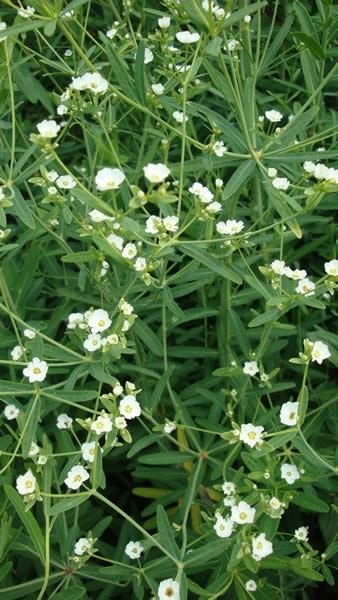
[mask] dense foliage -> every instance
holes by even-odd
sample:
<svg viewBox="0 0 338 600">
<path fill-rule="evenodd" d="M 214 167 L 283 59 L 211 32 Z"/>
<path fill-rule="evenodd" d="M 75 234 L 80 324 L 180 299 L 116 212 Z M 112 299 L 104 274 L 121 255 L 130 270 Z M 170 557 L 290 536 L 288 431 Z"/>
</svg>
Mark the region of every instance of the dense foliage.
<svg viewBox="0 0 338 600">
<path fill-rule="evenodd" d="M 338 78 L 336 59 L 337 6 L 330 0 L 305 1 L 119 0 L 1 0 L 0 5 L 0 369 L 1 430 L 0 447 L 0 598 L 33 600 L 204 599 L 309 600 L 333 589 L 337 558 L 335 498 L 337 487 L 334 369 L 338 361 L 334 294 L 338 278 L 334 223 L 338 186 L 335 100 Z"/>
</svg>

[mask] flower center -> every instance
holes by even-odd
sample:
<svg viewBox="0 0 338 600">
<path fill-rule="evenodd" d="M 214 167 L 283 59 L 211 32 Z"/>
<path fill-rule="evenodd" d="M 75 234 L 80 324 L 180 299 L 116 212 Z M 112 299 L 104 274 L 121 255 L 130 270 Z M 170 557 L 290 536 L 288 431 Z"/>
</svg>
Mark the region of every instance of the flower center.
<svg viewBox="0 0 338 600">
<path fill-rule="evenodd" d="M 255 439 L 256 437 L 256 433 L 252 431 L 248 433 L 249 440 L 250 439 Z"/>
<path fill-rule="evenodd" d="M 76 482 L 80 482 L 81 480 L 81 475 L 77 474 L 79 475 L 75 475 L 74 477 L 74 481 Z"/>
<path fill-rule="evenodd" d="M 239 517 L 241 520 L 245 520 L 247 517 L 248 516 L 246 512 L 241 512 L 239 513 Z"/>
<path fill-rule="evenodd" d="M 33 369 L 33 373 L 35 374 L 39 374 L 41 373 L 41 369 L 38 367 L 34 367 Z"/>
<path fill-rule="evenodd" d="M 105 325 L 105 321 L 102 319 L 98 321 L 98 325 L 101 327 Z"/>
<path fill-rule="evenodd" d="M 165 595 L 168 597 L 172 597 L 174 594 L 174 592 L 172 588 L 171 587 L 167 587 L 165 591 Z"/>
<path fill-rule="evenodd" d="M 25 488 L 27 489 L 31 489 L 33 485 L 31 481 L 26 481 L 25 484 Z"/>
</svg>

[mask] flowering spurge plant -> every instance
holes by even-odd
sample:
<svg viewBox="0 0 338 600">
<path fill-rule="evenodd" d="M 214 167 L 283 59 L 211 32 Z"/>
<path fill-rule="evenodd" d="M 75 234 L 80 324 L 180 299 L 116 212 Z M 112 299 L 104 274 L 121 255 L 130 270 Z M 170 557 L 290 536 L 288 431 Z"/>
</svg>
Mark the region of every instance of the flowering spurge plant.
<svg viewBox="0 0 338 600">
<path fill-rule="evenodd" d="M 336 9 L 332 1 L 286 3 L 154 0 L 57 0 L 8 1 L 0 3 L 1 123 L 0 144 L 0 401 L 1 560 L 0 597 L 48 600 L 125 598 L 167 600 L 205 599 L 311 600 L 323 591 L 329 598 L 336 568 L 336 461 L 334 369 L 337 365 L 336 308 L 334 297 L 338 279 L 334 223 L 338 184 L 335 97 L 337 76 L 334 41 Z"/>
</svg>

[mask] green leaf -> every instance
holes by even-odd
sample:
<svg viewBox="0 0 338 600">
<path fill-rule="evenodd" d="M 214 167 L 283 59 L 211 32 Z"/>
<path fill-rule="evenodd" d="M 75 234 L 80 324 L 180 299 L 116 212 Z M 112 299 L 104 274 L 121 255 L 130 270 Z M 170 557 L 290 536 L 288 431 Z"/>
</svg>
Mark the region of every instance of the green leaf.
<svg viewBox="0 0 338 600">
<path fill-rule="evenodd" d="M 179 247 L 183 252 L 198 262 L 202 264 L 210 269 L 215 273 L 240 285 L 241 279 L 235 272 L 231 270 L 222 263 L 222 259 L 216 259 L 210 256 L 208 253 L 201 249 L 193 247 L 189 245 L 182 243 Z"/>
<path fill-rule="evenodd" d="M 10 573 L 13 566 L 13 563 L 9 561 L 5 563 L 0 567 L 0 581 L 1 581 L 6 578 L 9 573 Z M 1 589 L 0 592 L 1 594 Z"/>
<path fill-rule="evenodd" d="M 180 4 L 188 14 L 194 24 L 198 26 L 202 26 L 208 29 L 208 25 L 207 14 L 202 8 L 199 0 L 180 0 Z"/>
<path fill-rule="evenodd" d="M 6 37 L 13 36 L 22 33 L 41 28 L 45 26 L 49 22 L 46 20 L 37 19 L 31 20 L 30 20 L 16 24 L 6 28 L 5 30 L 0 31 L 0 40 Z"/>
<path fill-rule="evenodd" d="M 63 513 L 69 510 L 76 508 L 88 499 L 90 495 L 88 492 L 88 495 L 80 497 L 79 496 L 75 497 L 66 498 L 55 503 L 52 506 L 47 513 L 51 516 L 55 516 Z"/>
<path fill-rule="evenodd" d="M 48 93 L 37 78 L 32 74 L 26 62 L 19 66 L 15 71 L 15 75 L 16 83 L 18 87 L 29 101 L 35 104 L 39 101 L 42 103 L 48 112 L 53 113 L 53 106 Z M 55 22 L 52 22 L 48 25 L 55 24 Z"/>
<path fill-rule="evenodd" d="M 134 84 L 132 79 L 128 71 L 126 64 L 123 59 L 119 56 L 109 40 L 108 41 L 104 34 L 100 32 L 99 34 L 101 41 L 104 45 L 106 54 L 109 61 L 112 67 L 112 71 L 115 76 L 118 85 L 122 91 L 127 97 L 136 101 L 138 100 L 138 98 Z"/>
<path fill-rule="evenodd" d="M 39 527 L 38 523 L 30 511 L 26 512 L 26 508 L 24 503 L 15 489 L 5 483 L 4 488 L 5 493 L 15 509 L 18 516 L 25 528 L 42 563 L 45 562 L 44 537 Z"/>
<path fill-rule="evenodd" d="M 26 200 L 23 197 L 19 189 L 14 187 L 14 194 L 12 198 L 13 206 L 15 210 L 15 213 L 19 219 L 21 221 L 28 227 L 33 230 L 36 227 L 32 212 L 31 211 Z"/>
<path fill-rule="evenodd" d="M 77 586 L 73 586 L 67 589 L 68 590 L 65 589 L 57 593 L 53 596 L 53 600 L 78 600 L 83 597 L 86 593 L 86 589 L 82 587 Z"/>
<path fill-rule="evenodd" d="M 302 508 L 306 509 L 312 512 L 317 512 L 324 513 L 328 512 L 330 507 L 323 501 L 316 497 L 317 496 L 307 494 L 300 492 L 292 498 L 291 502 Z"/>
<path fill-rule="evenodd" d="M 308 389 L 306 384 L 300 392 L 297 398 L 297 402 L 299 403 L 299 425 L 300 427 L 303 423 L 306 415 L 308 403 Z"/>
<path fill-rule="evenodd" d="M 170 552 L 173 557 L 180 558 L 180 552 L 175 540 L 167 515 L 162 505 L 157 505 L 156 517 L 157 527 L 159 534 L 159 539 L 161 544 Z"/>
<path fill-rule="evenodd" d="M 198 566 L 218 557 L 224 553 L 225 549 L 232 543 L 228 540 L 217 540 L 208 543 L 201 547 L 195 550 L 192 549 L 189 553 L 186 558 L 185 563 L 187 567 Z"/>
<path fill-rule="evenodd" d="M 192 455 L 187 453 L 171 451 L 166 452 L 158 452 L 154 454 L 139 457 L 138 461 L 143 464 L 160 465 L 170 465 L 181 464 L 185 462 L 191 461 Z"/>
<path fill-rule="evenodd" d="M 133 330 L 137 337 L 150 349 L 152 353 L 160 357 L 164 356 L 163 355 L 163 348 L 158 335 L 155 334 L 145 321 L 141 319 L 137 319 L 133 326 Z"/>
<path fill-rule="evenodd" d="M 302 32 L 295 32 L 293 34 L 296 39 L 305 45 L 308 50 L 309 50 L 313 57 L 319 60 L 325 60 L 325 54 L 323 49 L 321 45 L 312 37 Z"/>
<path fill-rule="evenodd" d="M 25 421 L 24 425 L 25 429 L 22 439 L 22 443 L 21 446 L 22 450 L 23 458 L 27 458 L 31 447 L 31 445 L 34 440 L 38 423 L 40 417 L 40 413 L 41 401 L 40 396 L 35 395 L 30 401 L 26 408 L 25 417 Z"/>
<path fill-rule="evenodd" d="M 139 99 L 144 106 L 146 105 L 145 77 L 144 71 L 145 67 L 144 62 L 145 49 L 145 45 L 143 40 L 141 40 L 137 51 L 135 63 L 135 83 L 136 89 Z"/>
<path fill-rule="evenodd" d="M 223 201 L 227 201 L 242 188 L 246 180 L 254 174 L 256 167 L 255 160 L 248 160 L 243 162 L 233 174 L 227 182 L 224 188 L 222 198 Z"/>
<path fill-rule="evenodd" d="M 62 262 L 68 263 L 81 264 L 92 261 L 97 260 L 97 258 L 91 249 L 86 251 L 76 252 L 62 256 L 61 258 Z"/>
</svg>

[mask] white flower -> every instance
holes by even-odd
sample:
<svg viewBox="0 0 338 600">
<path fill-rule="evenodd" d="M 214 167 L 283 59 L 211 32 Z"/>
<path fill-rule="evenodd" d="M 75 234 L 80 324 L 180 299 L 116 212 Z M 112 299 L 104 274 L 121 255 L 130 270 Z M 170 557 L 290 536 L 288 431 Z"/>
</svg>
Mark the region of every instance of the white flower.
<svg viewBox="0 0 338 600">
<path fill-rule="evenodd" d="M 166 422 L 163 428 L 163 431 L 168 434 L 169 434 L 176 430 L 177 427 L 175 422 L 167 421 L 169 422 Z"/>
<path fill-rule="evenodd" d="M 256 511 L 256 509 L 249 506 L 249 504 L 244 501 L 240 501 L 237 506 L 232 506 L 231 511 L 231 520 L 236 523 L 241 524 L 253 523 Z"/>
<path fill-rule="evenodd" d="M 46 362 L 39 359 L 39 358 L 35 357 L 27 364 L 27 367 L 23 371 L 23 375 L 28 378 L 30 383 L 37 382 L 42 382 L 45 378 L 48 370 L 48 366 Z"/>
<path fill-rule="evenodd" d="M 252 376 L 259 372 L 259 368 L 257 362 L 255 361 L 247 361 L 244 363 L 243 372 L 244 374 Z"/>
<path fill-rule="evenodd" d="M 40 450 L 39 446 L 34 442 L 32 442 L 30 447 L 28 455 L 29 457 L 33 457 L 39 454 Z"/>
<path fill-rule="evenodd" d="M 265 533 L 262 533 L 252 539 L 252 556 L 254 560 L 259 561 L 263 558 L 269 555 L 273 552 L 273 547 L 271 542 L 266 539 Z"/>
<path fill-rule="evenodd" d="M 279 122 L 283 119 L 283 115 L 279 111 L 273 110 L 269 110 L 271 111 L 265 111 L 265 117 L 271 122 L 276 123 L 274 122 Z"/>
<path fill-rule="evenodd" d="M 222 486 L 223 493 L 226 495 L 231 495 L 235 492 L 236 488 L 235 484 L 232 482 L 225 481 Z"/>
<path fill-rule="evenodd" d="M 282 424 L 290 426 L 294 426 L 298 423 L 298 418 L 299 402 L 287 402 L 282 404 L 280 412 L 280 420 Z"/>
<path fill-rule="evenodd" d="M 131 559 L 138 559 L 144 551 L 144 547 L 142 546 L 140 542 L 136 541 L 137 542 L 131 541 L 126 545 L 125 550 L 125 554 Z"/>
<path fill-rule="evenodd" d="M 119 402 L 119 411 L 121 415 L 127 419 L 132 419 L 141 415 L 141 408 L 139 403 L 136 399 L 134 395 L 127 395 Z"/>
<path fill-rule="evenodd" d="M 281 478 L 285 480 L 289 485 L 293 484 L 296 480 L 300 478 L 300 474 L 296 466 L 292 464 L 286 463 L 284 463 L 281 467 Z"/>
<path fill-rule="evenodd" d="M 202 203 L 207 204 L 211 203 L 214 197 L 214 195 L 206 186 L 202 186 L 201 188 L 197 195 Z"/>
<path fill-rule="evenodd" d="M 81 447 L 82 456 L 83 460 L 88 461 L 86 462 L 92 463 L 94 462 L 95 454 L 96 443 L 97 442 L 93 441 L 91 442 L 87 442 L 82 444 Z"/>
<path fill-rule="evenodd" d="M 96 433 L 97 435 L 101 435 L 103 433 L 107 433 L 111 431 L 112 429 L 112 422 L 108 415 L 107 414 L 103 412 L 97 419 L 92 422 L 90 429 Z"/>
<path fill-rule="evenodd" d="M 35 331 L 34 331 L 30 329 L 24 329 L 23 334 L 23 335 L 29 339 L 34 339 L 36 335 Z"/>
<path fill-rule="evenodd" d="M 12 349 L 10 353 L 13 360 L 16 361 L 17 361 L 22 357 L 23 353 L 23 349 L 18 345 Z"/>
<path fill-rule="evenodd" d="M 94 209 L 89 212 L 89 216 L 92 221 L 96 223 L 106 222 L 111 221 L 115 221 L 115 217 L 109 216 L 100 211 L 96 209 Z"/>
<path fill-rule="evenodd" d="M 70 416 L 65 413 L 61 413 L 63 414 L 58 415 L 56 423 L 57 428 L 60 429 L 68 429 L 72 427 L 73 420 Z"/>
<path fill-rule="evenodd" d="M 176 33 L 176 38 L 180 43 L 184 44 L 195 43 L 199 41 L 200 37 L 199 33 L 195 32 L 191 32 L 187 30 L 186 30 Z"/>
<path fill-rule="evenodd" d="M 213 151 L 217 157 L 223 157 L 225 153 L 226 155 L 227 150 L 228 150 L 223 141 L 217 141 L 213 144 L 212 149 Z"/>
<path fill-rule="evenodd" d="M 310 161 L 305 161 L 303 165 L 304 170 L 308 173 L 314 173 L 315 169 L 316 166 L 314 162 Z"/>
<path fill-rule="evenodd" d="M 148 63 L 152 62 L 154 57 L 152 52 L 149 48 L 145 48 L 144 57 L 144 64 L 148 64 Z"/>
<path fill-rule="evenodd" d="M 321 163 L 318 163 L 315 167 L 314 171 L 313 172 L 314 177 L 319 180 L 324 179 L 329 179 L 330 175 L 330 169 L 325 165 Z"/>
<path fill-rule="evenodd" d="M 168 29 L 170 26 L 170 17 L 159 17 L 161 18 L 157 19 L 158 26 L 162 29 Z"/>
<path fill-rule="evenodd" d="M 311 358 L 312 362 L 317 362 L 318 364 L 322 364 L 323 360 L 330 357 L 331 355 L 328 346 L 324 343 L 320 341 L 316 341 L 313 345 L 311 352 Z"/>
<path fill-rule="evenodd" d="M 100 191 L 104 191 L 118 189 L 119 187 L 125 179 L 125 175 L 120 169 L 116 168 L 108 168 L 106 167 L 100 170 L 99 170 L 95 178 L 95 182 L 98 190 Z"/>
<path fill-rule="evenodd" d="M 225 44 L 224 49 L 231 51 L 235 51 L 240 45 L 238 41 L 235 39 L 231 39 Z"/>
<path fill-rule="evenodd" d="M 64 175 L 59 177 L 56 181 L 56 183 L 60 189 L 71 189 L 75 187 L 76 183 L 74 179 L 69 175 Z"/>
<path fill-rule="evenodd" d="M 298 528 L 297 528 L 294 533 L 294 537 L 298 540 L 300 541 L 307 542 L 308 540 L 308 527 L 303 526 Z"/>
<path fill-rule="evenodd" d="M 106 238 L 108 242 L 109 243 L 117 249 L 121 251 L 122 251 L 124 241 L 122 237 L 115 235 L 117 234 L 112 233 Z"/>
<path fill-rule="evenodd" d="M 114 423 L 115 427 L 119 430 L 125 429 L 127 426 L 127 422 L 124 417 L 119 416 L 121 417 L 115 417 Z"/>
<path fill-rule="evenodd" d="M 162 95 L 164 92 L 164 86 L 160 83 L 156 83 L 158 84 L 152 84 L 152 90 L 155 95 Z"/>
<path fill-rule="evenodd" d="M 84 323 L 84 315 L 81 313 L 71 313 L 68 317 L 68 321 L 67 328 L 71 329 L 75 329 L 78 326 Z"/>
<path fill-rule="evenodd" d="M 81 465 L 74 466 L 68 471 L 67 476 L 64 482 L 69 489 L 75 490 L 79 489 L 83 482 L 87 481 L 89 478 L 89 474 L 87 470 Z"/>
<path fill-rule="evenodd" d="M 101 334 L 90 333 L 83 343 L 83 347 L 88 351 L 93 352 L 101 348 L 102 344 L 102 339 L 100 335 Z"/>
<path fill-rule="evenodd" d="M 224 518 L 220 515 L 218 515 L 216 521 L 214 525 L 214 529 L 217 535 L 222 538 L 226 538 L 230 536 L 232 534 L 233 528 L 233 523 L 231 519 L 229 518 Z"/>
<path fill-rule="evenodd" d="M 134 264 L 134 268 L 136 272 L 143 272 L 147 267 L 147 263 L 146 259 L 142 257 L 138 257 L 135 262 Z"/>
<path fill-rule="evenodd" d="M 332 259 L 331 261 L 327 262 L 324 263 L 324 265 L 325 271 L 328 275 L 337 277 L 338 275 L 338 260 L 336 259 Z"/>
<path fill-rule="evenodd" d="M 62 116 L 68 113 L 68 107 L 62 104 L 60 104 L 57 108 L 57 114 L 61 116 Z"/>
<path fill-rule="evenodd" d="M 271 268 L 274 273 L 278 275 L 283 275 L 285 272 L 285 261 L 281 260 L 274 260 L 271 264 Z"/>
<path fill-rule="evenodd" d="M 36 479 L 31 470 L 28 470 L 25 474 L 17 477 L 16 482 L 16 488 L 18 492 L 20 495 L 24 495 L 33 493 L 36 489 Z"/>
<path fill-rule="evenodd" d="M 113 39 L 115 36 L 117 32 L 117 29 L 116 28 L 112 28 L 108 30 L 107 29 L 106 35 L 109 39 Z"/>
<path fill-rule="evenodd" d="M 163 219 L 163 224 L 166 230 L 170 232 L 176 232 L 178 229 L 178 225 L 179 221 L 178 217 L 174 216 L 168 216 Z"/>
<path fill-rule="evenodd" d="M 268 176 L 274 178 L 277 176 L 277 169 L 273 168 L 268 168 Z"/>
<path fill-rule="evenodd" d="M 160 17 L 158 20 L 158 26 L 162 29 L 166 29 L 170 27 L 170 24 L 171 20 L 169 16 L 163 16 L 165 17 Z"/>
<path fill-rule="evenodd" d="M 246 591 L 251 592 L 253 592 L 257 590 L 257 585 L 255 581 L 251 579 L 252 580 L 248 580 L 245 584 L 245 587 Z"/>
<path fill-rule="evenodd" d="M 87 538 L 80 538 L 76 543 L 74 547 L 74 553 L 79 556 L 81 556 L 87 553 L 91 550 L 92 545 L 92 541 Z"/>
<path fill-rule="evenodd" d="M 215 186 L 218 188 L 222 188 L 224 183 L 222 179 L 218 178 L 216 178 L 215 182 Z"/>
<path fill-rule="evenodd" d="M 192 186 L 189 187 L 189 192 L 194 195 L 199 196 L 200 194 L 203 189 L 203 185 L 199 182 L 194 182 Z"/>
<path fill-rule="evenodd" d="M 66 49 L 64 53 L 64 56 L 66 57 L 70 57 L 74 54 L 73 53 L 72 49 Z"/>
<path fill-rule="evenodd" d="M 229 496 L 225 496 L 223 500 L 224 506 L 231 507 L 235 505 L 236 504 L 236 500 L 235 496 L 231 495 L 227 495 Z"/>
<path fill-rule="evenodd" d="M 248 445 L 252 448 L 258 444 L 260 445 L 263 441 L 263 437 L 264 427 L 260 426 L 255 426 L 250 423 L 246 424 L 242 424 L 241 426 L 239 439 L 243 442 Z"/>
<path fill-rule="evenodd" d="M 127 316 L 131 315 L 134 309 L 132 305 L 125 301 L 123 301 L 120 305 L 120 309 L 122 313 L 126 316 Z"/>
<path fill-rule="evenodd" d="M 127 243 L 125 247 L 123 248 L 122 252 L 122 256 L 127 259 L 132 260 L 137 254 L 137 249 L 135 244 L 133 243 Z"/>
<path fill-rule="evenodd" d="M 146 220 L 146 223 L 145 232 L 153 235 L 159 233 L 159 229 L 162 225 L 162 221 L 159 217 L 152 215 Z"/>
<path fill-rule="evenodd" d="M 278 510 L 281 508 L 282 504 L 278 498 L 274 497 L 272 497 L 269 502 L 269 506 L 273 511 L 277 511 Z"/>
<path fill-rule="evenodd" d="M 82 91 L 85 90 L 90 90 L 93 94 L 98 94 L 106 92 L 108 88 L 108 81 L 104 79 L 100 73 L 87 73 L 77 78 L 73 78 L 73 80 L 70 87 L 74 89 Z"/>
<path fill-rule="evenodd" d="M 171 578 L 164 580 L 160 583 L 158 590 L 158 600 L 180 600 L 180 588 L 179 583 L 175 581 Z"/>
<path fill-rule="evenodd" d="M 35 12 L 35 7 L 34 9 L 31 5 L 30 7 L 28 4 L 26 8 L 21 8 L 17 10 L 18 15 L 22 17 L 23 18 L 28 18 L 32 16 Z"/>
<path fill-rule="evenodd" d="M 207 211 L 212 214 L 214 214 L 221 211 L 222 209 L 222 204 L 216 201 L 214 201 L 212 202 L 206 206 L 206 211 Z"/>
<path fill-rule="evenodd" d="M 308 278 L 304 278 L 304 279 L 299 280 L 299 282 L 295 289 L 296 292 L 300 294 L 304 294 L 306 296 L 311 296 L 315 294 L 315 291 L 314 291 L 316 287 L 314 283 L 310 280 Z"/>
<path fill-rule="evenodd" d="M 155 163 L 150 163 L 143 167 L 144 175 L 146 179 L 152 183 L 158 184 L 163 182 L 170 175 L 170 171 L 166 165 L 162 163 L 153 164 Z"/>
<path fill-rule="evenodd" d="M 234 235 L 241 232 L 240 231 L 244 228 L 244 224 L 242 221 L 230 220 L 225 221 L 227 222 L 219 221 L 216 225 L 216 229 L 219 234 L 224 235 Z"/>
<path fill-rule="evenodd" d="M 288 189 L 290 185 L 290 181 L 287 178 L 283 177 L 277 177 L 272 180 L 272 184 L 274 188 L 281 190 L 286 190 Z"/>
<path fill-rule="evenodd" d="M 285 267 L 284 271 L 284 275 L 287 277 L 296 281 L 298 280 L 305 279 L 307 275 L 307 274 L 306 270 L 302 269 L 303 270 L 297 269 L 293 270 L 289 267 Z"/>
<path fill-rule="evenodd" d="M 55 120 L 50 119 L 50 120 L 46 119 L 37 124 L 37 128 L 41 137 L 48 139 L 50 139 L 56 137 L 60 129 L 60 125 L 57 124 Z"/>
<path fill-rule="evenodd" d="M 112 322 L 106 310 L 100 309 L 95 309 L 90 315 L 87 320 L 88 325 L 94 334 L 102 332 L 109 328 Z"/>
<path fill-rule="evenodd" d="M 19 414 L 20 411 L 19 410 L 14 404 L 7 404 L 3 412 L 4 416 L 7 420 L 12 420 L 16 419 Z"/>
<path fill-rule="evenodd" d="M 183 114 L 185 113 L 178 111 L 174 111 L 172 117 L 179 123 L 187 122 L 188 120 L 188 116 L 186 115 Z"/>
<path fill-rule="evenodd" d="M 252 17 L 250 15 L 246 15 L 243 20 L 244 20 L 245 23 L 248 24 L 251 22 Z"/>
</svg>

